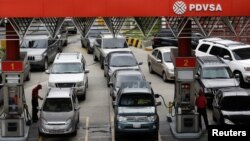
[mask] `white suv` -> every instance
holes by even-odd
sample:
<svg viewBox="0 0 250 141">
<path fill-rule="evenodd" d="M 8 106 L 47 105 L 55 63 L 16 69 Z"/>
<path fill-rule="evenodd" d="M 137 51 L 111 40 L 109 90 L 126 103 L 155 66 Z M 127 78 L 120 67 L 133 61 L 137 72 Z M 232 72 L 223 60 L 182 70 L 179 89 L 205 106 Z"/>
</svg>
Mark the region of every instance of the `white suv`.
<svg viewBox="0 0 250 141">
<path fill-rule="evenodd" d="M 86 90 L 88 86 L 88 78 L 87 74 L 90 71 L 86 69 L 86 63 L 84 58 L 82 54 L 80 53 L 58 53 L 50 70 L 51 71 L 45 71 L 50 74 L 48 84 L 49 88 L 56 87 L 63 88 L 74 87 L 78 96 L 82 96 L 80 98 L 84 100 L 86 96 Z"/>
<path fill-rule="evenodd" d="M 240 85 L 243 86 L 250 83 L 250 45 L 230 40 L 218 38 L 206 38 L 208 39 L 204 39 L 200 40 L 198 45 L 195 51 L 196 56 L 213 55 L 218 56 L 222 58 L 224 62 L 228 64 L 234 75 L 235 75 L 240 78 Z"/>
</svg>

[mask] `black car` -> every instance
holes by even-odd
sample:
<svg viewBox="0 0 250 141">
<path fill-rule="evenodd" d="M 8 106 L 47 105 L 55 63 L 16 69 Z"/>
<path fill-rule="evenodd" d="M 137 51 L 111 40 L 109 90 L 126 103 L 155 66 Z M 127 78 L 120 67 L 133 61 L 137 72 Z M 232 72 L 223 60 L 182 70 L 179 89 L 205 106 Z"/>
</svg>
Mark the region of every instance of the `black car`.
<svg viewBox="0 0 250 141">
<path fill-rule="evenodd" d="M 223 88 L 218 90 L 214 97 L 213 104 L 213 118 L 218 124 L 225 125 L 250 125 L 250 103 L 249 105 L 250 98 L 250 94 L 249 94 L 243 89 L 239 87 L 233 87 L 229 88 Z"/>
<path fill-rule="evenodd" d="M 119 69 L 115 71 L 114 71 L 110 79 L 109 86 L 110 84 L 110 95 L 114 101 L 117 95 L 117 91 L 118 93 L 119 88 L 121 88 L 122 83 L 130 81 L 146 81 L 146 79 L 142 72 L 138 69 Z"/>
<path fill-rule="evenodd" d="M 151 87 L 148 83 L 143 82 L 135 81 L 135 83 L 128 83 L 128 85 L 122 85 L 122 86 L 118 92 L 116 100 L 113 102 L 115 119 L 114 118 L 115 140 L 119 140 L 120 136 L 120 135 L 129 133 L 136 134 L 140 133 L 143 134 L 147 134 L 157 140 L 158 139 L 159 123 L 159 117 L 157 111 L 157 106 L 162 104 L 155 99 L 159 97 L 159 95 L 154 93 Z"/>
<path fill-rule="evenodd" d="M 105 56 L 104 65 L 104 76 L 107 77 L 107 85 L 109 84 L 110 78 L 110 77 L 115 70 L 122 69 L 140 69 L 139 65 L 142 65 L 142 62 L 140 62 L 138 63 L 134 55 L 131 51 L 114 51 L 109 53 L 108 53 L 106 57 Z"/>
<path fill-rule="evenodd" d="M 178 39 L 176 38 L 171 30 L 161 30 L 160 32 L 156 33 L 152 40 L 152 47 L 153 49 L 157 47 L 170 46 L 178 46 Z M 192 49 L 195 49 L 197 47 L 199 39 L 202 39 L 202 35 L 198 33 L 192 33 L 191 46 Z"/>
<path fill-rule="evenodd" d="M 94 43 L 96 39 L 96 38 L 100 33 L 103 34 L 109 33 L 109 30 L 107 29 L 91 29 L 88 34 L 87 37 L 81 37 L 81 44 L 83 48 L 86 48 L 88 54 L 92 54 L 94 49 L 93 48 Z"/>
</svg>

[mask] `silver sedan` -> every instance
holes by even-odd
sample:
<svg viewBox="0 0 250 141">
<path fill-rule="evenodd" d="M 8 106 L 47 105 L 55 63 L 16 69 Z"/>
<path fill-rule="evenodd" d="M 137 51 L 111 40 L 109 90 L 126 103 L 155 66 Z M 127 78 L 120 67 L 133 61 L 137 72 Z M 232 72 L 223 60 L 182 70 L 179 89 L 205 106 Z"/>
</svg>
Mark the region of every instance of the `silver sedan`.
<svg viewBox="0 0 250 141">
<path fill-rule="evenodd" d="M 173 46 L 169 47 L 162 47 L 156 48 L 149 54 L 148 55 L 147 60 L 150 74 L 151 73 L 156 73 L 162 76 L 163 80 L 165 81 L 169 80 L 173 80 L 175 79 L 174 74 L 174 66 L 170 56 L 171 52 L 171 48 L 178 48 L 176 47 Z"/>
</svg>

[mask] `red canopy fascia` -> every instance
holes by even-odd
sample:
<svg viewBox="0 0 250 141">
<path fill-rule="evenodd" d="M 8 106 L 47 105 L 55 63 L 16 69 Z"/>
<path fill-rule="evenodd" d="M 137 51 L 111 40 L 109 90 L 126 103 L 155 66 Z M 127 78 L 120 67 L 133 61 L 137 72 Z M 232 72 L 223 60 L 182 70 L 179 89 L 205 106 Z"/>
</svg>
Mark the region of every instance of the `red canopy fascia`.
<svg viewBox="0 0 250 141">
<path fill-rule="evenodd" d="M 201 16 L 250 16 L 250 5 L 248 4 L 249 0 L 0 0 L 0 17 L 131 17 L 170 16 L 180 16 L 184 17 Z"/>
</svg>

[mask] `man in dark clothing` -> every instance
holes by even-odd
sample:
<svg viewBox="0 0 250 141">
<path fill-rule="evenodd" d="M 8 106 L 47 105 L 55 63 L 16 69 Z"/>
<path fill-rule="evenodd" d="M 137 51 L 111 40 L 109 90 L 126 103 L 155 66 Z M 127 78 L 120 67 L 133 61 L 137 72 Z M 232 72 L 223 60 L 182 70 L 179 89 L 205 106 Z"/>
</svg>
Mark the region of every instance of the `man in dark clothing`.
<svg viewBox="0 0 250 141">
<path fill-rule="evenodd" d="M 37 122 L 38 120 L 38 114 L 37 116 L 38 111 L 37 107 L 39 106 L 38 99 L 43 100 L 43 98 L 38 95 L 38 91 L 43 88 L 42 87 L 39 83 L 34 89 L 33 87 L 32 94 L 32 118 L 33 122 Z"/>
<path fill-rule="evenodd" d="M 206 107 L 207 109 L 207 101 L 205 96 L 204 95 L 203 91 L 201 89 L 199 92 L 199 95 L 196 99 L 197 112 L 199 113 L 199 125 L 202 130 L 201 117 L 202 115 L 204 120 L 206 127 L 207 130 L 208 128 L 208 121 Z"/>
</svg>

